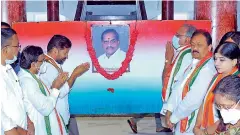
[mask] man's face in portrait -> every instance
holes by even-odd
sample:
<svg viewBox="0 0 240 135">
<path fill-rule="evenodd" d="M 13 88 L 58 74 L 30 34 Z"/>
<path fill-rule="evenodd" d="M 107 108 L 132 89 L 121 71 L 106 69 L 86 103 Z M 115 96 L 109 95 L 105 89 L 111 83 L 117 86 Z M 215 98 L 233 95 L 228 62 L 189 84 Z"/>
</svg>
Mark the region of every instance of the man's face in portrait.
<svg viewBox="0 0 240 135">
<path fill-rule="evenodd" d="M 119 43 L 120 43 L 115 34 L 116 33 L 110 32 L 106 33 L 103 35 L 102 43 L 102 46 L 107 56 L 108 57 L 109 57 L 115 53 L 118 49 L 119 47 Z"/>
</svg>

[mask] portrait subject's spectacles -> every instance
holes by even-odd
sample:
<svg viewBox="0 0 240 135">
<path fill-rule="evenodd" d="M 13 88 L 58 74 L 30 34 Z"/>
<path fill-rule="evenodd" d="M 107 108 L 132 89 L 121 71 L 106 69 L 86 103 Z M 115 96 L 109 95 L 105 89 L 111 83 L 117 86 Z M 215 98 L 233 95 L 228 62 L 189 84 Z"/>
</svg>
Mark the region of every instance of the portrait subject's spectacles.
<svg viewBox="0 0 240 135">
<path fill-rule="evenodd" d="M 108 43 L 113 44 L 117 42 L 117 40 L 115 39 L 111 39 L 113 40 L 103 41 L 104 44 L 110 44 Z"/>
</svg>

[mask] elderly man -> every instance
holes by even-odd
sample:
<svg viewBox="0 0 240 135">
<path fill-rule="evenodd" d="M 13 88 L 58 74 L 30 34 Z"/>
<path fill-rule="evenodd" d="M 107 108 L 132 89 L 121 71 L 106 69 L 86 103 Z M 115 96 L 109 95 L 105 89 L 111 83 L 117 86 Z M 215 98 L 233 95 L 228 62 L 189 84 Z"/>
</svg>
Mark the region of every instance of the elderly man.
<svg viewBox="0 0 240 135">
<path fill-rule="evenodd" d="M 54 35 L 50 40 L 47 47 L 47 51 L 46 58 L 45 57 L 46 62 L 42 65 L 40 71 L 41 69 L 40 79 L 46 84 L 48 88 L 51 88 L 52 83 L 59 74 L 63 72 L 63 70 L 61 66 L 65 61 L 68 57 L 68 54 L 71 48 L 72 44 L 70 40 L 66 37 L 61 35 Z M 70 120 L 70 117 L 69 106 L 68 99 L 68 95 L 76 79 L 89 69 L 89 63 L 85 63 L 80 65 L 75 68 L 65 84 L 60 88 L 60 92 L 58 101 L 57 102 L 57 107 L 56 105 L 57 110 L 63 118 L 64 122 L 69 129 L 69 134 L 72 135 L 78 135 L 78 129 L 76 121 L 73 115 Z"/>
<path fill-rule="evenodd" d="M 183 24 L 178 30 L 174 36 L 172 40 L 172 42 L 168 42 L 166 47 L 165 58 L 165 64 L 162 77 L 163 77 L 163 81 L 162 96 L 164 107 L 168 100 L 168 99 L 172 92 L 172 86 L 174 85 L 175 81 L 178 77 L 180 75 L 184 72 L 185 68 L 190 64 L 192 60 L 190 43 L 192 35 L 195 31 L 197 29 L 193 26 L 188 24 Z M 166 127 L 165 121 L 165 117 L 161 117 L 162 121 L 162 127 Z M 169 129 L 163 128 L 161 131 L 165 132 L 170 131 Z M 163 112 L 163 108 L 161 111 L 163 115 L 164 114 Z"/>
<path fill-rule="evenodd" d="M 184 25 L 180 27 L 172 39 L 172 41 L 168 41 L 166 45 L 165 60 L 165 64 L 163 72 L 163 82 L 162 97 L 165 105 L 171 92 L 171 88 L 174 82 L 175 77 L 183 72 L 186 66 L 188 66 L 191 62 L 192 58 L 191 54 L 190 41 L 193 33 L 195 32 L 196 28 L 193 26 L 188 24 L 184 24 Z M 133 132 L 137 133 L 137 125 L 136 127 L 137 122 L 143 118 L 148 113 L 137 115 L 129 120 L 128 121 Z M 156 132 L 171 132 L 171 130 L 167 128 L 161 128 L 160 116 L 159 112 L 155 114 L 156 126 Z M 166 127 L 165 121 L 165 117 L 161 116 L 162 122 L 162 127 Z"/>
<path fill-rule="evenodd" d="M 193 128 L 195 124 L 198 110 L 203 100 L 207 90 L 209 82 L 211 81 L 212 77 L 216 74 L 216 70 L 214 66 L 214 62 L 212 58 L 212 51 L 211 53 L 212 46 L 211 44 L 212 40 L 211 35 L 206 31 L 202 30 L 198 30 L 193 33 L 191 40 L 191 53 L 193 58 L 192 62 L 185 70 L 181 76 L 176 80 L 176 84 L 172 88 L 172 93 L 167 102 L 167 105 L 163 109 L 167 110 L 166 117 L 166 123 L 169 128 L 173 128 L 176 123 L 175 134 L 178 135 L 184 134 L 185 135 L 193 135 Z"/>
<path fill-rule="evenodd" d="M 9 28 L 1 28 L 1 78 L 2 76 L 1 82 L 1 86 L 2 86 L 0 94 L 1 96 L 1 114 L 3 114 L 1 121 L 2 125 L 1 130 L 2 134 L 10 135 L 16 133 L 16 130 L 19 134 L 24 135 L 26 135 L 28 131 L 29 135 L 30 134 L 34 134 L 34 129 L 33 124 L 29 121 L 28 123 L 28 120 L 24 106 L 23 101 L 22 89 L 21 88 L 19 84 L 19 80 L 16 74 L 10 65 L 10 64 L 14 63 L 17 59 L 17 55 L 20 49 L 17 34 L 13 29 Z"/>
</svg>

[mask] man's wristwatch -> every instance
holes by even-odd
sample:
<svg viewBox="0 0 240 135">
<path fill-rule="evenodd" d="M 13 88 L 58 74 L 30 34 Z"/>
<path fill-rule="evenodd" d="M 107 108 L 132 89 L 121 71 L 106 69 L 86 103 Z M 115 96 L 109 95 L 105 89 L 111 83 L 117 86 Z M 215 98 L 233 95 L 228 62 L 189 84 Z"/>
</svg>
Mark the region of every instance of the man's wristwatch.
<svg viewBox="0 0 240 135">
<path fill-rule="evenodd" d="M 165 63 L 168 63 L 170 61 L 166 60 L 165 59 Z"/>
</svg>

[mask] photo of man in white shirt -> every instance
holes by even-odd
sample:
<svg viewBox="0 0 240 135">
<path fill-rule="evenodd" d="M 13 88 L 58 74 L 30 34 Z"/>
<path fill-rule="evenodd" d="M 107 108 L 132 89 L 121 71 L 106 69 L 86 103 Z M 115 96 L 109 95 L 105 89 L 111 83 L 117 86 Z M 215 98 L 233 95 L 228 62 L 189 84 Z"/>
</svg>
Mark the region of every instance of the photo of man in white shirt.
<svg viewBox="0 0 240 135">
<path fill-rule="evenodd" d="M 101 35 L 101 45 L 104 51 L 104 53 L 98 57 L 98 60 L 101 67 L 108 72 L 115 72 L 122 66 L 122 62 L 123 62 L 126 56 L 126 52 L 120 49 L 120 44 L 119 35 L 117 31 L 115 29 L 111 28 L 110 29 L 106 29 Z"/>
</svg>

